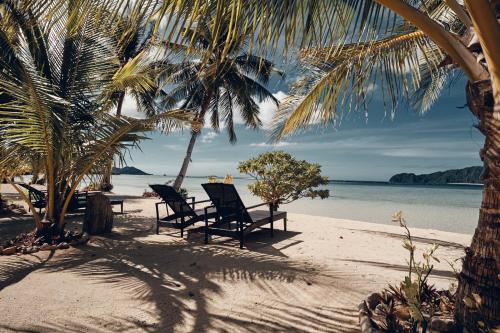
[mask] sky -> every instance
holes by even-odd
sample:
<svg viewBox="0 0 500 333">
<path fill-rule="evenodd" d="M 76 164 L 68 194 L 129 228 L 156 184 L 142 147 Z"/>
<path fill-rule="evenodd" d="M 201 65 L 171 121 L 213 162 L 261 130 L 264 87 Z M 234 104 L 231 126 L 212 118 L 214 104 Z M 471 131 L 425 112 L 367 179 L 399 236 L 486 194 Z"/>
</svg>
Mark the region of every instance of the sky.
<svg viewBox="0 0 500 333">
<path fill-rule="evenodd" d="M 393 117 L 386 116 L 382 102 L 375 96 L 368 106 L 368 119 L 363 112 L 349 112 L 335 128 L 312 127 L 305 132 L 293 135 L 274 145 L 270 144 L 269 134 L 266 129 L 254 130 L 246 128 L 242 123 L 241 119 L 237 119 L 237 144 L 231 145 L 223 128 L 219 134 L 210 128 L 203 128 L 193 152 L 192 161 L 188 169 L 188 176 L 225 175 L 241 176 L 237 170 L 238 162 L 255 156 L 263 152 L 273 150 L 285 150 L 297 158 L 321 164 L 323 174 L 334 180 L 386 181 L 394 174 L 404 172 L 425 173 L 465 167 L 481 164 L 478 154 L 484 139 L 474 127 L 475 120 L 469 110 L 465 107 L 465 80 L 461 79 L 451 87 L 446 88 L 438 101 L 424 116 L 402 105 Z M 153 132 L 148 134 L 149 139 L 141 143 L 141 150 L 132 150 L 126 165 L 134 166 L 146 172 L 161 175 L 176 175 L 181 165 L 190 136 L 190 130 L 165 134 Z M 297 78 L 288 76 L 286 81 L 272 81 L 269 88 L 279 100 L 287 96 L 289 83 Z M 260 102 L 261 117 L 265 125 L 269 123 L 275 111 L 275 106 L 269 101 Z M 125 99 L 124 114 L 138 116 L 135 105 L 130 99 Z"/>
</svg>

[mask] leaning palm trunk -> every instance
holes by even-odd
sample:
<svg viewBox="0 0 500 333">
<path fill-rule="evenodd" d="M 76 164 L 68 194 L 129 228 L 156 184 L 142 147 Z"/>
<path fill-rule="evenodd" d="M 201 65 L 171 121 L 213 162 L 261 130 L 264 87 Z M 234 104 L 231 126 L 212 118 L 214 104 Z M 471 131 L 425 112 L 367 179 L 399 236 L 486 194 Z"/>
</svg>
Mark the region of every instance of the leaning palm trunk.
<svg viewBox="0 0 500 333">
<path fill-rule="evenodd" d="M 470 110 L 479 120 L 478 128 L 485 136 L 484 148 L 480 152 L 480 156 L 484 163 L 484 170 L 483 177 L 484 186 L 482 203 L 479 216 L 479 221 L 471 245 L 466 251 L 466 255 L 460 276 L 457 303 L 457 317 L 470 332 L 478 332 L 480 323 L 488 322 L 492 328 L 500 324 L 500 171 L 500 105 L 494 103 L 492 92 L 491 81 L 487 80 L 471 83 L 467 87 L 467 99 Z"/>
<path fill-rule="evenodd" d="M 184 160 L 178 175 L 175 180 L 173 187 L 177 190 L 179 190 L 181 186 L 186 175 L 189 163 L 190 163 L 193 150 L 197 138 L 199 134 L 199 132 L 193 132 L 190 139 Z"/>
<path fill-rule="evenodd" d="M 175 180 L 173 187 L 178 191 L 182 184 L 186 175 L 188 166 L 191 161 L 191 158 L 195 143 L 201 129 L 193 129 L 184 160 L 178 175 Z M 208 109 L 213 95 L 213 91 L 209 90 L 206 95 L 202 105 L 201 110 L 199 114 L 196 118 L 196 122 L 203 124 L 203 120 Z"/>
</svg>

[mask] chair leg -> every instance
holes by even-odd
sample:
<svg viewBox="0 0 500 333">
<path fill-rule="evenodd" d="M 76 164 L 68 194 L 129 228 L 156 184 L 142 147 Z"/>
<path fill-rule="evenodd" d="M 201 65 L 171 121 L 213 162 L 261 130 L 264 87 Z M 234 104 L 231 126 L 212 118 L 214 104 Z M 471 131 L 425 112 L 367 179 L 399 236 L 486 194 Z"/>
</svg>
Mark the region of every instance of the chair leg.
<svg viewBox="0 0 500 333">
<path fill-rule="evenodd" d="M 123 208 L 123 201 L 121 204 L 121 213 L 122 215 L 124 211 Z"/>
<path fill-rule="evenodd" d="M 244 247 L 244 236 L 243 232 L 241 232 L 240 237 L 240 249 L 243 249 Z"/>
<path fill-rule="evenodd" d="M 271 231 L 270 229 L 271 233 L 271 237 L 274 237 L 274 222 L 275 221 L 271 220 L 270 227 Z"/>
<path fill-rule="evenodd" d="M 156 234 L 159 234 L 159 222 L 157 219 L 156 228 Z"/>
<path fill-rule="evenodd" d="M 183 238 L 183 234 L 184 228 L 181 228 L 181 238 Z"/>
<path fill-rule="evenodd" d="M 209 237 L 208 232 L 209 234 L 208 222 L 208 218 L 206 214 L 205 215 L 205 220 L 204 218 L 205 224 L 205 231 L 204 244 L 208 244 L 208 239 Z"/>
<path fill-rule="evenodd" d="M 284 221 L 284 231 L 287 231 L 287 219 L 285 216 Z"/>
</svg>

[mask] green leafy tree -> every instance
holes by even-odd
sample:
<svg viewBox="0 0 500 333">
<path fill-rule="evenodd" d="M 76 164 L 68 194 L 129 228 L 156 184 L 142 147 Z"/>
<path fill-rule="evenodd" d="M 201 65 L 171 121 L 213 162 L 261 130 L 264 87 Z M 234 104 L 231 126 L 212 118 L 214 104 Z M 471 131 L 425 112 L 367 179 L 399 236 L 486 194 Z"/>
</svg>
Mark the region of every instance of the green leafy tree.
<svg viewBox="0 0 500 333">
<path fill-rule="evenodd" d="M 198 22 L 197 29 L 186 29 L 184 36 L 184 43 L 170 43 L 170 49 L 182 54 L 183 61 L 168 66 L 161 75 L 160 82 L 171 88 L 167 92 L 171 102 L 181 102 L 181 108 L 193 110 L 197 122 L 203 124 L 206 116 L 210 116 L 210 124 L 213 129 L 219 131 L 221 119 L 223 121 L 231 143 L 237 142 L 234 121 L 235 114 L 239 112 L 247 127 L 256 128 L 262 124 L 259 118 L 259 107 L 255 100 L 264 100 L 268 99 L 279 105 L 278 101 L 265 86 L 273 74 L 284 75 L 281 71 L 277 70 L 272 62 L 247 52 L 246 47 L 251 35 L 243 30 L 236 31 L 236 36 L 228 36 L 231 27 L 228 19 L 222 20 L 219 25 L 220 35 L 211 33 L 211 25 L 218 21 L 215 17 L 209 15 Z M 193 129 L 184 160 L 173 185 L 176 190 L 180 188 L 185 177 L 190 162 L 194 146 L 202 129 L 198 127 Z"/>
<path fill-rule="evenodd" d="M 275 209 L 281 204 L 286 204 L 301 198 L 319 198 L 324 199 L 329 197 L 329 190 L 320 189 L 316 189 L 319 185 L 328 185 L 328 177 L 321 176 L 321 166 L 318 164 L 310 163 L 304 160 L 297 160 L 288 153 L 281 151 L 268 152 L 263 153 L 256 157 L 240 163 L 238 168 L 240 172 L 247 174 L 257 181 L 248 185 L 249 190 L 255 195 L 261 198 L 266 202 L 272 202 Z"/>
<path fill-rule="evenodd" d="M 116 54 L 115 44 L 109 33 L 113 26 L 112 15 L 107 19 L 111 7 L 97 1 L 53 1 L 34 6 L 32 0 L 21 1 L 0 1 L 0 43 L 2 50 L 0 55 L 0 149 L 3 153 L 0 163 L 0 173 L 6 174 L 8 179 L 16 175 L 22 174 L 21 167 L 30 163 L 34 157 L 42 163 L 47 189 L 47 202 L 43 219 L 54 224 L 54 231 L 62 231 L 64 227 L 64 218 L 74 192 L 84 178 L 97 176 L 105 165 L 113 156 L 122 154 L 127 147 L 137 144 L 141 132 L 152 129 L 159 120 L 169 121 L 171 126 L 180 125 L 180 121 L 187 119 L 181 111 L 173 111 L 143 120 L 120 117 L 111 114 L 114 93 L 126 86 L 150 87 L 146 78 L 135 74 L 134 68 L 120 67 Z M 42 228 L 41 218 L 31 206 L 37 228 Z M 17 185 L 13 185 L 29 206 L 31 202 Z"/>
</svg>

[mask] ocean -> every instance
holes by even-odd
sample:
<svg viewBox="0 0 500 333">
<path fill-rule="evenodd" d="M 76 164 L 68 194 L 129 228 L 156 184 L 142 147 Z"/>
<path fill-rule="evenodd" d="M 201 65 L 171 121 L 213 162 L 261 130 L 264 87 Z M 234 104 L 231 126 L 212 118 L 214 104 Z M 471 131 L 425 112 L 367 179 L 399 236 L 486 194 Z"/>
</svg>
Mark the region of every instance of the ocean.
<svg viewBox="0 0 500 333">
<path fill-rule="evenodd" d="M 392 213 L 402 210 L 410 227 L 423 228 L 462 233 L 472 234 L 477 224 L 482 192 L 482 186 L 472 185 L 427 186 L 397 185 L 375 182 L 331 182 L 327 187 L 330 191 L 330 198 L 322 200 L 304 198 L 287 205 L 283 205 L 279 208 L 294 213 L 363 221 L 382 224 L 392 224 L 391 219 Z M 114 175 L 113 180 L 114 187 L 113 192 L 124 195 L 140 195 L 148 188 L 148 184 L 162 184 L 172 179 L 171 177 L 151 175 L 145 176 L 123 175 Z M 195 196 L 197 200 L 202 200 L 207 198 L 200 184 L 207 182 L 207 178 L 187 178 L 182 186 L 187 189 L 190 196 Z M 233 181 L 246 205 L 259 203 L 260 199 L 252 195 L 246 186 L 252 180 L 236 179 Z"/>
</svg>

